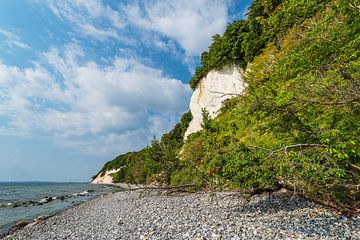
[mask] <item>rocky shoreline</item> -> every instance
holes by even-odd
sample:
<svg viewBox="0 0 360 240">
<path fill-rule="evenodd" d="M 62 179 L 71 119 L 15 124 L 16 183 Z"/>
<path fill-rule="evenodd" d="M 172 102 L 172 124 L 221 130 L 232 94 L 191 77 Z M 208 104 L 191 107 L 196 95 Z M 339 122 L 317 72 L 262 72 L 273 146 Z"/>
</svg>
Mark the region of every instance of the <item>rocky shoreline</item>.
<svg viewBox="0 0 360 240">
<path fill-rule="evenodd" d="M 141 239 L 360 239 L 360 218 L 341 215 L 300 197 L 292 197 L 289 193 L 282 191 L 272 194 L 270 199 L 267 194 L 253 197 L 248 203 L 236 193 L 227 192 L 213 193 L 180 193 L 171 191 L 147 190 L 117 192 L 100 197 L 66 210 L 52 217 L 30 224 L 3 239 Z"/>
<path fill-rule="evenodd" d="M 77 193 L 65 195 L 55 196 L 47 196 L 41 199 L 37 200 L 29 200 L 21 202 L 11 203 L 10 203 L 5 206 L 13 208 L 22 207 L 34 206 L 38 205 L 42 205 L 53 201 L 56 200 L 64 201 L 64 200 L 73 198 L 77 196 L 88 196 L 89 193 L 93 193 L 96 191 L 91 189 L 89 190 Z M 115 186 L 113 185 L 108 185 L 111 186 Z"/>
<path fill-rule="evenodd" d="M 110 190 L 104 190 L 101 188 L 93 187 L 89 186 L 87 190 L 81 189 L 80 191 L 76 191 L 72 193 L 60 192 L 55 191 L 52 193 L 48 192 L 42 196 L 20 200 L 14 199 L 13 201 L 9 200 L 7 202 L 0 204 L 0 239 L 29 225 L 29 226 L 37 224 L 37 223 L 57 214 L 67 209 L 95 198 L 109 193 L 109 191 L 118 191 L 119 189 L 113 185 L 109 185 L 107 189 L 112 189 Z"/>
</svg>

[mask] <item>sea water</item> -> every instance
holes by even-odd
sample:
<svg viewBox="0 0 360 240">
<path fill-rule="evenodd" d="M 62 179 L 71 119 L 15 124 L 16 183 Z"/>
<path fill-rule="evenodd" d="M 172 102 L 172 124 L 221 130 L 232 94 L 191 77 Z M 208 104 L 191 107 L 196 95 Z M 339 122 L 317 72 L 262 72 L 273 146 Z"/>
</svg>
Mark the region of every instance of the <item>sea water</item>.
<svg viewBox="0 0 360 240">
<path fill-rule="evenodd" d="M 95 185 L 87 183 L 63 183 L 41 182 L 0 182 L 0 236 L 8 231 L 15 224 L 20 221 L 30 221 L 39 216 L 50 216 L 72 206 L 89 200 L 97 196 L 106 194 L 118 190 L 115 188 L 103 185 Z"/>
</svg>

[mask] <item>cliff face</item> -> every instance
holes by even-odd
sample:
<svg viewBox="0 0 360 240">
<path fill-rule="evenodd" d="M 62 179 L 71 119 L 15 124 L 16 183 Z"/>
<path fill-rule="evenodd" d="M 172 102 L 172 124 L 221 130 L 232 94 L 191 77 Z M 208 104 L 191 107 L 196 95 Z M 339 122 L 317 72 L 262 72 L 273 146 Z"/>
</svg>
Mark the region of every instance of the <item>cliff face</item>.
<svg viewBox="0 0 360 240">
<path fill-rule="evenodd" d="M 110 174 L 118 172 L 121 169 L 112 169 L 114 170 L 109 170 L 105 172 L 105 174 L 101 176 L 101 173 L 98 174 L 96 178 L 92 181 L 92 184 L 109 184 L 113 183 L 113 179 L 111 175 Z"/>
<path fill-rule="evenodd" d="M 231 66 L 226 66 L 219 70 L 213 70 L 208 73 L 203 79 L 201 79 L 192 95 L 190 104 L 190 108 L 193 118 L 189 125 L 188 129 L 185 133 L 184 139 L 185 141 L 190 134 L 201 130 L 201 127 L 203 119 L 202 113 L 202 109 L 206 109 L 209 113 L 209 117 L 212 119 L 216 117 L 220 113 L 220 109 L 224 100 L 234 97 L 241 94 L 245 88 L 245 84 L 243 80 L 243 71 L 233 65 Z"/>
<path fill-rule="evenodd" d="M 359 36 L 360 15 L 355 5 L 349 4 L 349 0 L 301 1 L 294 0 L 279 1 L 257 0 L 251 4 L 247 18 L 228 25 L 223 35 L 214 37 L 207 51 L 201 55 L 201 65 L 196 70 L 190 84 L 194 91 L 190 106 L 193 117 L 186 115 L 170 132 L 140 151 L 121 155 L 104 165 L 102 172 L 123 167 L 122 171 L 112 174 L 114 182 L 146 183 L 159 179 L 159 184 L 176 185 L 192 184 L 199 188 L 213 186 L 235 188 L 245 192 L 258 192 L 275 190 L 282 186 L 298 190 L 305 196 L 343 211 L 347 214 L 359 212 L 360 206 L 359 195 L 360 123 L 359 119 L 360 65 Z M 241 66 L 248 66 L 245 74 L 248 92 L 241 98 L 234 98 L 225 110 L 221 107 L 224 100 L 244 93 L 245 86 L 241 72 L 228 62 L 235 62 Z M 191 133 L 201 130 L 203 115 L 202 109 L 206 109 L 210 118 L 217 119 L 207 124 L 208 128 L 189 137 Z"/>
</svg>

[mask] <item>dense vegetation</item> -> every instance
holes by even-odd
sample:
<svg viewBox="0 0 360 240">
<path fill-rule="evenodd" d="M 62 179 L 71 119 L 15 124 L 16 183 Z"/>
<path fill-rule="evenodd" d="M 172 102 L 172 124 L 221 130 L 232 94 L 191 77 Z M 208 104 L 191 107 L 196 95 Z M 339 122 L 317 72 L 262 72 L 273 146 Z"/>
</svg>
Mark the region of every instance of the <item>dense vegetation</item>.
<svg viewBox="0 0 360 240">
<path fill-rule="evenodd" d="M 184 134 L 192 118 L 191 113 L 187 112 L 182 117 L 180 123 L 176 124 L 173 130 L 168 133 L 163 135 L 159 141 L 154 138 L 151 145 L 137 152 L 131 152 L 118 156 L 114 160 L 107 162 L 99 173 L 99 174 L 104 175 L 107 170 L 116 169 L 121 169 L 117 172 L 112 174 L 113 180 L 115 182 L 140 183 L 148 183 L 159 182 L 165 184 L 170 184 L 171 176 L 180 168 L 180 163 L 177 156 L 179 149 L 182 147 L 183 143 Z"/>
<path fill-rule="evenodd" d="M 250 6 L 247 20 L 242 20 L 236 21 L 228 26 L 222 36 L 218 35 L 213 36 L 213 41 L 208 50 L 202 53 L 201 58 L 201 66 L 197 68 L 193 77 L 190 81 L 190 85 L 194 90 L 198 82 L 211 70 L 220 68 L 227 64 L 236 64 L 245 69 L 248 63 L 250 63 L 261 51 L 267 44 L 275 42 L 282 36 L 295 24 L 300 24 L 315 13 L 330 1 L 322 0 L 299 1 L 269 0 L 255 0 Z"/>
<path fill-rule="evenodd" d="M 235 188 L 250 193 L 285 187 L 315 200 L 348 212 L 360 210 L 360 61 L 360 4 L 358 0 L 309 0 L 305 1 L 293 0 L 254 0 L 249 9 L 248 18 L 229 25 L 223 36 L 216 35 L 208 51 L 203 53 L 201 57 L 202 66 L 198 68 L 190 83 L 194 89 L 199 80 L 211 70 L 229 64 L 237 64 L 246 69 L 245 80 L 248 85 L 244 95 L 229 100 L 225 103 L 219 116 L 213 120 L 208 119 L 204 111 L 203 130 L 190 136 L 184 145 L 179 134 L 164 135 L 160 142 L 154 141 L 151 146 L 137 153 L 152 157 L 126 160 L 137 166 L 136 171 L 143 168 L 143 178 L 134 178 L 118 177 L 119 181 L 143 182 L 151 176 L 162 176 L 161 181 L 170 184 L 192 183 L 205 187 Z M 183 119 L 175 132 L 182 134 L 188 122 Z M 159 150 L 163 144 L 168 146 L 167 150 Z M 174 136 L 179 136 L 178 140 L 171 140 Z"/>
</svg>

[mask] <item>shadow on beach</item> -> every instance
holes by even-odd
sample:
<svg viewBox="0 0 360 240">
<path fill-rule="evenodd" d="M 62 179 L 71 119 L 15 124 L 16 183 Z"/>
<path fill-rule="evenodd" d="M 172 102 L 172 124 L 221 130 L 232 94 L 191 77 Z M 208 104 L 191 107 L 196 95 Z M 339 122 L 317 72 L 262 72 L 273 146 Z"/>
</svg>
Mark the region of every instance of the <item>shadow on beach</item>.
<svg viewBox="0 0 360 240">
<path fill-rule="evenodd" d="M 281 232 L 286 233 L 291 232 L 304 234 L 312 238 L 337 237 L 334 233 L 334 228 L 342 227 L 345 230 L 349 225 L 349 221 L 355 221 L 355 225 L 360 226 L 360 219 L 356 218 L 349 218 L 344 215 L 338 214 L 327 209 L 307 199 L 297 196 L 293 196 L 289 193 L 276 193 L 270 196 L 266 194 L 253 197 L 250 202 L 241 207 L 233 209 L 233 214 L 237 216 L 252 217 L 256 218 L 256 221 L 261 221 L 270 227 L 271 230 L 281 233 Z M 345 238 L 346 239 L 351 239 L 350 235 Z M 250 217 L 250 222 L 252 221 Z"/>
</svg>

